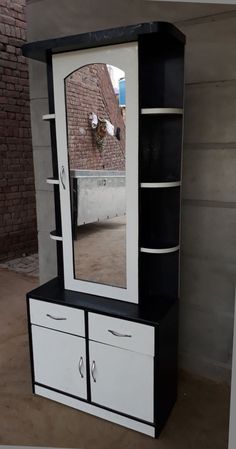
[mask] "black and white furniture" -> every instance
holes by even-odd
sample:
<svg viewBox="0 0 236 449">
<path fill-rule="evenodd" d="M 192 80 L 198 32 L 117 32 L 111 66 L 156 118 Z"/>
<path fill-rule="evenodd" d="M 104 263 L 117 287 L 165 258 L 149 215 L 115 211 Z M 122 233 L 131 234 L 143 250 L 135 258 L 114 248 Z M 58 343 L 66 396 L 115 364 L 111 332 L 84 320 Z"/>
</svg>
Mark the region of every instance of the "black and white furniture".
<svg viewBox="0 0 236 449">
<path fill-rule="evenodd" d="M 148 23 L 133 26 L 26 44 L 23 48 L 24 56 L 46 62 L 48 74 L 49 112 L 42 118 L 50 123 L 52 143 L 53 169 L 52 177 L 46 181 L 54 185 L 55 201 L 56 230 L 49 236 L 56 241 L 58 253 L 58 277 L 29 293 L 27 299 L 32 370 L 32 381 L 34 393 L 138 431 L 154 437 L 158 436 L 176 400 L 177 384 L 178 303 L 179 275 L 179 236 L 184 69 L 184 52 L 185 36 L 169 23 Z M 122 287 L 80 279 L 75 274 L 71 205 L 70 176 L 68 153 L 65 81 L 75 70 L 93 63 L 117 66 L 125 71 L 127 104 L 126 109 L 126 286 Z"/>
</svg>

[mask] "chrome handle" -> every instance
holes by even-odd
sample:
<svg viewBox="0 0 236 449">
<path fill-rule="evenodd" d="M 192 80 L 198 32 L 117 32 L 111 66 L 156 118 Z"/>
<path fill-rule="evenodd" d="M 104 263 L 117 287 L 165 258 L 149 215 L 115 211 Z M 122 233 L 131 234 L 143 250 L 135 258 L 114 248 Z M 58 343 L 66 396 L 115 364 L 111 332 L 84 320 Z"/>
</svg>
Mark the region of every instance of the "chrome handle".
<svg viewBox="0 0 236 449">
<path fill-rule="evenodd" d="M 119 337 L 129 337 L 129 338 L 133 336 L 129 334 L 122 334 L 118 332 L 108 329 L 108 333 L 109 332 L 113 335 Z"/>
<path fill-rule="evenodd" d="M 67 318 L 65 317 L 56 317 L 49 314 L 46 314 L 46 316 L 54 320 L 67 320 Z"/>
<path fill-rule="evenodd" d="M 64 166 L 61 166 L 60 175 L 60 180 L 64 190 L 66 189 L 64 182 L 65 173 L 65 169 Z"/>
<path fill-rule="evenodd" d="M 82 372 L 83 361 L 83 357 L 81 355 L 79 362 L 79 372 L 81 376 L 82 380 L 84 376 Z"/>
<path fill-rule="evenodd" d="M 92 362 L 91 373 L 92 377 L 94 382 L 96 383 L 96 379 L 94 373 L 96 366 L 95 361 Z"/>
</svg>

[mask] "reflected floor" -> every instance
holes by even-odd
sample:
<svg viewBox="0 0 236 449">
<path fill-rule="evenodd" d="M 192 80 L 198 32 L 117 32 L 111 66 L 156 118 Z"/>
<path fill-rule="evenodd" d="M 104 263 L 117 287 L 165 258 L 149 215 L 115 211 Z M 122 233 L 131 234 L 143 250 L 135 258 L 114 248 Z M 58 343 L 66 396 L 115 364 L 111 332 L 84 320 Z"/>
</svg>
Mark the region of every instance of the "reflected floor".
<svg viewBox="0 0 236 449">
<path fill-rule="evenodd" d="M 77 279 L 106 284 L 118 287 L 126 288 L 126 217 L 124 216 L 77 227 L 77 239 L 74 243 L 75 275 Z"/>
</svg>

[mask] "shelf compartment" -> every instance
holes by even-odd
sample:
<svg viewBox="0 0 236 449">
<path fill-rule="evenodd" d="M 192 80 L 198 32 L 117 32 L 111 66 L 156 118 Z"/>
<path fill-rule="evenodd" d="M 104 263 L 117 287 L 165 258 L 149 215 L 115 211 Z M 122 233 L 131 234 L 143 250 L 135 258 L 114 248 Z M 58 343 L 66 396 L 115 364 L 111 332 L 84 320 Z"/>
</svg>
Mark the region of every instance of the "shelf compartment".
<svg viewBox="0 0 236 449">
<path fill-rule="evenodd" d="M 140 293 L 143 300 L 153 299 L 161 297 L 170 299 L 178 297 L 179 268 L 179 250 L 171 253 L 163 254 L 140 253 Z"/>
<path fill-rule="evenodd" d="M 46 181 L 47 184 L 59 185 L 59 179 L 58 179 L 51 177 L 52 178 L 47 178 Z"/>
<path fill-rule="evenodd" d="M 62 236 L 60 235 L 58 231 L 55 230 L 50 232 L 50 237 L 52 240 L 61 241 L 63 240 Z"/>
<path fill-rule="evenodd" d="M 140 122 L 140 179 L 141 183 L 160 182 L 175 182 L 181 180 L 181 164 L 182 142 L 182 117 L 177 115 L 158 116 L 152 115 L 142 115 Z"/>
<path fill-rule="evenodd" d="M 139 94 L 141 108 L 183 108 L 184 65 L 184 46 L 180 41 L 176 41 L 172 36 L 159 35 L 144 35 L 139 37 L 139 59 L 140 63 L 139 80 L 140 89 Z"/>
<path fill-rule="evenodd" d="M 42 116 L 42 120 L 46 121 L 55 120 L 55 114 L 46 114 Z"/>
<path fill-rule="evenodd" d="M 140 247 L 153 250 L 165 250 L 174 248 L 179 245 L 179 232 L 180 198 L 180 187 L 173 187 L 175 188 L 159 189 L 152 188 L 148 189 L 141 189 L 140 194 Z"/>
<path fill-rule="evenodd" d="M 181 181 L 174 181 L 176 182 L 171 182 L 153 183 L 141 183 L 140 186 L 142 188 L 168 188 L 177 187 L 181 185 Z"/>
<path fill-rule="evenodd" d="M 181 108 L 142 108 L 141 110 L 141 114 L 144 115 L 161 115 L 172 114 L 183 115 L 183 109 Z"/>
</svg>

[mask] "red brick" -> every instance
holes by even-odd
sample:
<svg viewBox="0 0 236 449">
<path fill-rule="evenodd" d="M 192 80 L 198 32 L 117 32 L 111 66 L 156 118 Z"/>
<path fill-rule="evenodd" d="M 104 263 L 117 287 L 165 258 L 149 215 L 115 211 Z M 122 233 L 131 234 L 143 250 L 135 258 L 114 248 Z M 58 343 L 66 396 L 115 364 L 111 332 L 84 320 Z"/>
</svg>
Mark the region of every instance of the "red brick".
<svg viewBox="0 0 236 449">
<path fill-rule="evenodd" d="M 21 45 L 25 39 L 25 0 L 0 0 L 0 56 L 1 60 L 0 67 L 0 149 L 1 153 L 0 178 L 0 259 L 12 258 L 28 252 L 37 250 L 36 218 L 32 150 L 30 124 L 29 95 L 28 66 L 26 59 L 22 55 Z"/>
</svg>

